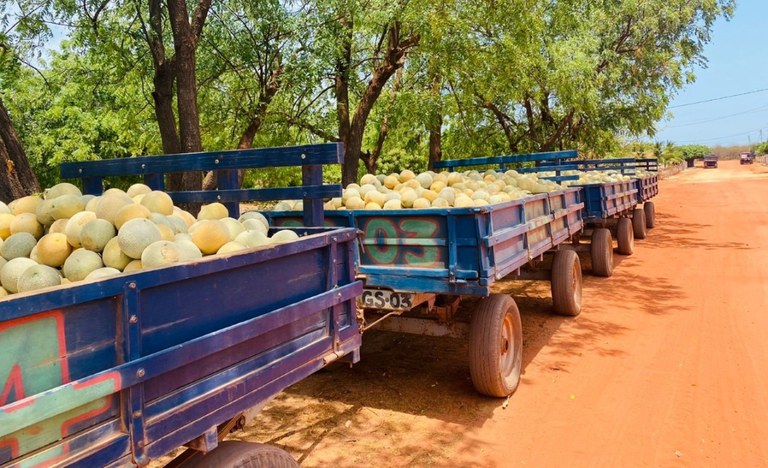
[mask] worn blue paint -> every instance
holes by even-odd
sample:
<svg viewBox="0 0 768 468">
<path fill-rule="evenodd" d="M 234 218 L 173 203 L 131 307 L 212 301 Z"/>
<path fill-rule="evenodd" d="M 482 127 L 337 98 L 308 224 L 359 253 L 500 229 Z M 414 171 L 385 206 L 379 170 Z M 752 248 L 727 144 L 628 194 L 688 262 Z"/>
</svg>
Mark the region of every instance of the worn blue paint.
<svg viewBox="0 0 768 468">
<path fill-rule="evenodd" d="M 325 218 L 328 225 L 353 227 L 361 231 L 363 236 L 357 256 L 358 273 L 365 281 L 367 286 L 388 288 L 401 291 L 449 294 L 488 295 L 492 284 L 581 231 L 582 227 L 581 209 L 583 208 L 578 189 L 572 188 L 561 191 L 536 195 L 523 199 L 484 207 L 411 210 L 347 210 L 327 211 Z M 293 226 L 301 223 L 301 214 L 296 212 L 264 212 L 274 226 Z"/>
<path fill-rule="evenodd" d="M 359 359 L 361 335 L 353 301 L 362 292 L 362 283 L 354 278 L 357 230 L 312 227 L 291 228 L 302 237 L 295 241 L 33 293 L 17 294 L 0 302 L 0 349 L 19 349 L 19 345 L 36 339 L 46 339 L 46 346 L 36 347 L 37 352 L 0 358 L 0 369 L 10 369 L 10 375 L 0 375 L 0 464 L 4 466 L 122 466 L 126 464 L 143 464 L 207 432 L 340 357 L 355 362 Z M 312 199 L 320 193 L 338 194 L 338 187 L 322 186 L 321 165 L 340 160 L 340 145 L 313 146 L 215 154 L 220 163 L 234 160 L 252 166 L 304 164 L 305 181 L 310 187 L 289 188 L 309 201 L 308 220 L 318 222 L 317 203 Z M 177 161 L 173 155 L 158 166 L 108 161 L 104 171 L 90 164 L 70 167 L 84 178 L 86 186 L 100 189 L 102 176 L 128 173 L 138 168 L 164 171 L 168 161 Z M 225 190 L 234 183 L 232 161 L 218 181 L 225 189 L 222 193 L 236 193 L 230 201 L 251 195 L 250 191 Z M 192 155 L 193 170 L 211 162 L 211 154 Z M 146 173 L 156 189 L 162 186 L 161 172 Z M 189 170 L 187 165 L 174 166 L 173 170 Z M 261 197 L 283 192 L 263 191 Z"/>
</svg>

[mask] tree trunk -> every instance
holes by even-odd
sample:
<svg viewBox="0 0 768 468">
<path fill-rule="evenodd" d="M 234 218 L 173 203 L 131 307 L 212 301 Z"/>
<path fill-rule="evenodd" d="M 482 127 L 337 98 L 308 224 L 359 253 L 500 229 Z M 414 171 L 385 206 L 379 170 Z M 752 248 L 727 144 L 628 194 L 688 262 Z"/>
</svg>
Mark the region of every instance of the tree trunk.
<svg viewBox="0 0 768 468">
<path fill-rule="evenodd" d="M 155 113 L 160 133 L 164 154 L 175 154 L 180 152 L 180 143 L 176 126 L 176 122 L 173 105 L 173 87 L 175 79 L 175 69 L 173 61 L 156 64 L 154 78 L 154 91 L 151 93 L 155 104 Z"/>
<path fill-rule="evenodd" d="M 353 22 L 346 18 L 341 18 L 339 22 L 342 28 L 341 32 L 343 39 L 341 47 L 341 53 L 336 62 L 335 81 L 336 108 L 339 128 L 339 138 L 344 146 L 344 159 L 342 167 L 342 185 L 344 186 L 357 181 L 357 176 L 360 153 L 361 141 L 354 150 L 351 140 L 351 128 L 349 108 L 349 69 L 351 62 Z"/>
<path fill-rule="evenodd" d="M 199 35 L 210 5 L 210 0 L 202 0 L 198 3 L 191 25 L 185 0 L 170 0 L 167 4 L 172 31 L 175 55 L 177 86 L 177 101 L 179 116 L 179 126 L 180 148 L 182 153 L 198 152 L 202 150 L 197 97 L 196 72 L 196 48 Z M 181 178 L 171 177 L 171 189 L 175 191 L 182 190 L 200 190 L 202 186 L 202 172 L 184 172 Z"/>
<path fill-rule="evenodd" d="M 382 122 L 379 130 L 379 134 L 373 151 L 368 153 L 363 160 L 368 174 L 375 174 L 377 171 L 378 161 L 383 150 L 383 146 L 387 138 L 389 127 L 389 118 L 391 111 L 401 87 L 402 81 L 403 69 L 399 68 L 396 73 L 394 83 L 390 91 L 390 95 Z"/>
<path fill-rule="evenodd" d="M 342 81 L 345 101 L 343 106 L 337 105 L 337 110 L 339 114 L 339 135 L 345 146 L 345 157 L 342 175 L 342 183 L 346 185 L 356 181 L 361 155 L 362 141 L 367 120 L 374 105 L 390 77 L 400 68 L 404 65 L 405 57 L 408 50 L 418 44 L 420 40 L 420 35 L 412 35 L 401 41 L 400 36 L 400 23 L 395 23 L 389 27 L 387 48 L 383 62 L 376 67 L 371 78 L 362 95 L 350 124 L 348 114 L 348 76 L 350 63 L 348 58 L 341 67 L 347 74 L 339 75 L 337 66 L 337 102 L 339 102 L 339 81 Z M 351 51 L 351 35 L 345 44 L 350 46 Z M 345 58 L 352 55 L 344 53 Z M 344 132 L 346 125 L 349 131 Z"/>
<path fill-rule="evenodd" d="M 429 144 L 428 167 L 429 170 L 434 170 L 434 164 L 437 162 L 442 160 L 441 133 L 442 131 L 443 117 L 442 113 L 438 113 L 432 120 L 429 131 Z"/>
<path fill-rule="evenodd" d="M 0 98 L 0 201 L 7 202 L 34 193 L 42 192 L 37 178 L 31 168 L 25 152 L 3 103 Z"/>
</svg>

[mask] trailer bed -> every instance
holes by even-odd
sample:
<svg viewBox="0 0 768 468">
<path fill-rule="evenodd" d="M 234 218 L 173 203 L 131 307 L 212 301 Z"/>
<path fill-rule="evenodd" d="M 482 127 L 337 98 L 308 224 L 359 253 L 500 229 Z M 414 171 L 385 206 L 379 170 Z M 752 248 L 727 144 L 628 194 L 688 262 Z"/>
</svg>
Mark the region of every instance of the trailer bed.
<svg viewBox="0 0 768 468">
<path fill-rule="evenodd" d="M 0 402 L 0 464 L 4 466 L 101 466 L 143 464 L 197 438 L 215 448 L 217 426 L 233 418 L 338 358 L 358 361 L 361 335 L 353 304 L 363 285 L 354 279 L 355 229 L 303 229 L 306 236 L 295 242 L 202 259 L 198 261 L 12 296 L 0 301 L 0 374 L 4 378 Z"/>
</svg>

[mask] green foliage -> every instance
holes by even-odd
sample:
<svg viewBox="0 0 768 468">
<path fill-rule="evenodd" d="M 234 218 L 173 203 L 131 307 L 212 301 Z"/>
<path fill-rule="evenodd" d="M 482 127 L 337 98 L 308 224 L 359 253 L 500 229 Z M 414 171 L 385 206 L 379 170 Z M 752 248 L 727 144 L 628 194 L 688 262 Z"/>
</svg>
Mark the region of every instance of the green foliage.
<svg viewBox="0 0 768 468">
<path fill-rule="evenodd" d="M 203 147 L 208 150 L 234 148 L 264 105 L 263 122 L 252 143 L 257 147 L 312 143 L 335 140 L 340 136 L 334 80 L 344 43 L 342 17 L 352 22 L 350 85 L 350 116 L 362 98 L 377 66 L 381 66 L 387 28 L 397 22 L 403 35 L 419 35 L 419 44 L 408 52 L 399 78 L 389 80 L 371 110 L 363 135 L 363 154 L 374 152 L 382 141 L 378 173 L 426 170 L 430 127 L 440 119 L 443 159 L 574 148 L 595 157 L 653 154 L 668 162 L 699 156 L 709 148 L 697 146 L 622 144 L 623 140 L 655 132 L 655 122 L 663 116 L 673 92 L 693 80 L 692 68 L 705 62 L 702 53 L 715 18 L 731 15 L 733 0 L 629 0 L 615 3 L 584 0 L 466 2 L 325 0 L 237 2 L 226 0 L 212 4 L 197 50 L 197 80 Z M 67 0 L 40 3 L 0 0 L 0 43 L 9 45 L 0 55 L 0 90 L 43 186 L 58 182 L 58 164 L 66 161 L 114 158 L 159 153 L 163 150 L 154 111 L 152 58 L 147 41 L 148 6 L 142 1 L 106 2 L 95 21 L 95 5 Z M 248 171 L 246 186 L 287 186 L 300 184 L 301 176 L 293 169 Z M 57 54 L 45 55 L 40 45 L 50 37 L 49 21 L 59 18 L 74 26 Z M 263 98 L 272 79 L 278 88 L 266 105 Z M 325 171 L 328 181 L 339 181 L 338 167 Z M 165 44 L 169 44 L 170 24 L 164 24 Z M 26 65 L 37 62 L 40 74 Z"/>
</svg>

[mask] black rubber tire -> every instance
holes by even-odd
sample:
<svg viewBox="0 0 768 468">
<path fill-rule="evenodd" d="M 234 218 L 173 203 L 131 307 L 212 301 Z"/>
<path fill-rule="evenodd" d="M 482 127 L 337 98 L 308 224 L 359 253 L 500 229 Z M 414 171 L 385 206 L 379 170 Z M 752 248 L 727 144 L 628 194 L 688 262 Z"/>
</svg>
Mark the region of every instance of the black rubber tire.
<svg viewBox="0 0 768 468">
<path fill-rule="evenodd" d="M 613 254 L 612 237 L 610 231 L 605 228 L 599 228 L 594 230 L 592 234 L 590 250 L 592 263 L 592 273 L 597 276 L 608 277 L 612 276 L 613 268 Z"/>
<path fill-rule="evenodd" d="M 276 447 L 258 443 L 238 441 L 224 441 L 219 443 L 218 447 L 206 454 L 196 454 L 185 463 L 184 467 L 201 468 L 297 468 L 301 466 L 285 451 Z"/>
<path fill-rule="evenodd" d="M 645 239 L 647 234 L 647 230 L 645 213 L 644 209 L 640 208 L 635 208 L 633 213 L 632 222 L 634 234 L 635 239 Z"/>
<path fill-rule="evenodd" d="M 552 266 L 551 287 L 554 310 L 559 314 L 569 316 L 575 316 L 579 315 L 581 311 L 582 295 L 582 277 L 580 261 L 577 253 L 571 250 L 560 250 L 555 253 Z"/>
<path fill-rule="evenodd" d="M 645 215 L 646 221 L 646 226 L 649 230 L 655 227 L 655 206 L 653 202 L 649 201 L 644 203 L 643 210 Z"/>
<path fill-rule="evenodd" d="M 624 255 L 632 255 L 634 250 L 634 231 L 632 221 L 628 218 L 619 218 L 617 226 L 617 253 Z"/>
<path fill-rule="evenodd" d="M 510 296 L 502 294 L 493 294 L 481 301 L 472 319 L 469 337 L 469 363 L 471 379 L 476 390 L 482 394 L 494 397 L 505 397 L 513 393 L 518 387 L 522 365 L 522 327 L 519 311 L 515 302 Z"/>
</svg>

